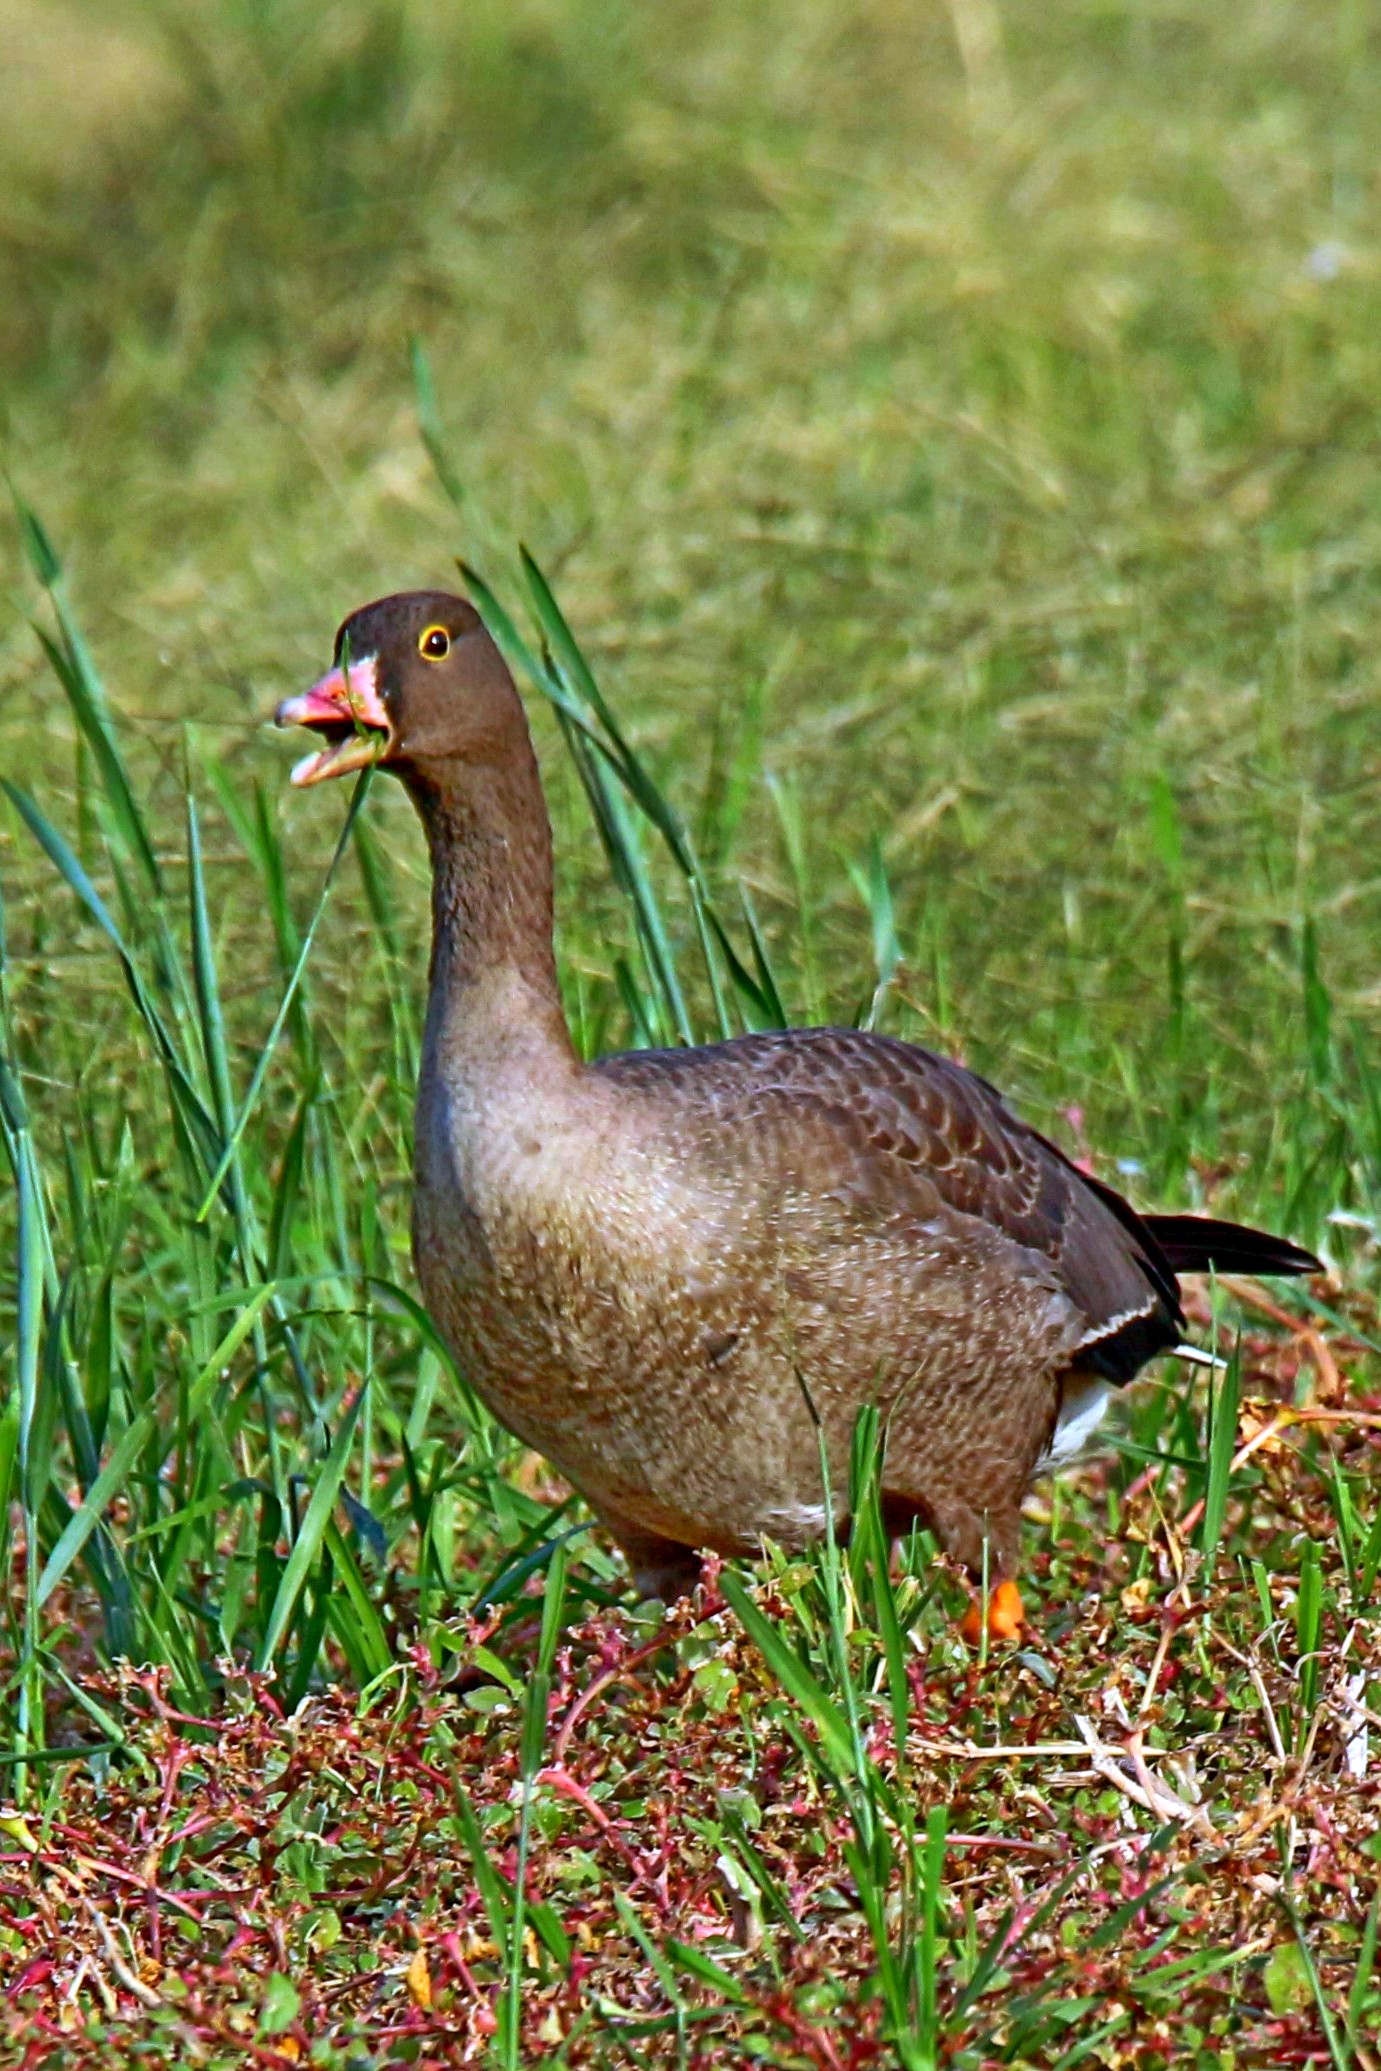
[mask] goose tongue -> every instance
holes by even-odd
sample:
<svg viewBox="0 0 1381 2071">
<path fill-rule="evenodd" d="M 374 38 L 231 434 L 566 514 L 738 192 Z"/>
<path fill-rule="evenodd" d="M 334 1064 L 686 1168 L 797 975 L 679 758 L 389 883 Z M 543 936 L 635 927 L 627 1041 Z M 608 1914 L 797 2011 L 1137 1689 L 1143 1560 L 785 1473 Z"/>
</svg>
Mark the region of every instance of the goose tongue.
<svg viewBox="0 0 1381 2071">
<path fill-rule="evenodd" d="M 280 702 L 274 716 L 279 727 L 298 725 L 326 734 L 326 746 L 302 758 L 292 769 L 290 782 L 300 788 L 363 767 L 379 758 L 392 741 L 392 725 L 377 685 L 377 658 L 369 656 L 329 671 L 305 692 Z"/>
</svg>

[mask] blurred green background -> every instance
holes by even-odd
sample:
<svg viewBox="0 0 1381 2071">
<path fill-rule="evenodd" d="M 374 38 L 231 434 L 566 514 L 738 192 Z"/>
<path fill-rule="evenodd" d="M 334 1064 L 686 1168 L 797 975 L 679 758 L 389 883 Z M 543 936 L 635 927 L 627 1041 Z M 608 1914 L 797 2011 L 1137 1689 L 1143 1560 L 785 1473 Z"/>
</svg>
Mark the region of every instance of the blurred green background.
<svg viewBox="0 0 1381 2071">
<path fill-rule="evenodd" d="M 1378 1137 L 1367 1052 L 1378 1021 L 1378 400 L 1381 390 L 1378 23 L 1363 0 L 764 0 L 303 4 L 0 4 L 7 114 L 0 135 L 0 356 L 5 464 L 54 537 L 172 859 L 180 850 L 183 727 L 245 797 L 263 784 L 306 900 L 338 827 L 335 799 L 282 797 L 290 746 L 260 729 L 271 703 L 320 669 L 338 618 L 374 593 L 448 579 L 459 550 L 511 597 L 516 543 L 532 546 L 617 705 L 722 878 L 749 882 L 799 1018 L 852 1018 L 874 982 L 869 916 L 855 881 L 878 837 L 905 960 L 883 1025 L 962 1049 L 1045 1121 L 1077 1102 L 1090 1139 L 1178 1201 L 1227 1176 L 1219 1205 L 1268 1210 L 1308 1235 L 1339 1202 L 1370 1215 Z M 132 1033 L 118 980 L 11 815 L 0 823 L 16 1005 L 40 1112 L 60 1126 L 78 1082 L 120 1078 Z M 74 729 L 24 618 L 36 606 L 8 516 L 1 537 L 11 601 L 0 626 L 0 761 L 73 825 Z M 607 1041 L 627 1040 L 608 970 L 627 927 L 546 714 L 536 715 L 558 820 L 564 972 L 607 1005 Z M 261 898 L 208 799 L 229 1010 L 245 1042 L 263 1037 L 274 965 Z M 369 1011 L 349 886 L 313 969 L 352 1061 Z M 408 342 L 424 343 L 464 508 L 452 513 L 419 442 Z M 422 858 L 401 798 L 375 799 L 408 937 L 420 949 Z M 81 1055 L 43 1048 L 55 997 Z"/>
</svg>

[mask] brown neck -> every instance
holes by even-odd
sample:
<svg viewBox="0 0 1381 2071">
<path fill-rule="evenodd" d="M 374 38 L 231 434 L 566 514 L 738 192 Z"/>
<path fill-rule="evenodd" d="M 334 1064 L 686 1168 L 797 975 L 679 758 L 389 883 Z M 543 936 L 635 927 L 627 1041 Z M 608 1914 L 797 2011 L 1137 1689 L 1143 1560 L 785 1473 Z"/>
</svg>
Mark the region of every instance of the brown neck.
<svg viewBox="0 0 1381 2071">
<path fill-rule="evenodd" d="M 429 978 L 428 1039 L 452 1056 L 570 1063 L 573 1055 L 558 986 L 553 946 L 552 842 L 550 824 L 532 745 L 524 721 L 499 758 L 476 763 L 450 759 L 422 762 L 407 771 L 406 783 L 426 829 L 431 856 L 433 933 Z"/>
</svg>

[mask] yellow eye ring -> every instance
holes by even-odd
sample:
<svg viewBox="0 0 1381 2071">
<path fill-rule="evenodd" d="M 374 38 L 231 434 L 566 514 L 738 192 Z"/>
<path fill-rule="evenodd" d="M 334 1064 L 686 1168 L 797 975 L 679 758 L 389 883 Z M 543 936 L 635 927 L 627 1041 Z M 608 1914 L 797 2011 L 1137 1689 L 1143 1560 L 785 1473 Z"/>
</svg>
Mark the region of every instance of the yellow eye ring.
<svg viewBox="0 0 1381 2071">
<path fill-rule="evenodd" d="M 451 638 L 446 628 L 437 623 L 425 628 L 419 637 L 418 644 L 419 653 L 425 658 L 431 660 L 442 660 L 449 654 L 451 646 Z"/>
</svg>

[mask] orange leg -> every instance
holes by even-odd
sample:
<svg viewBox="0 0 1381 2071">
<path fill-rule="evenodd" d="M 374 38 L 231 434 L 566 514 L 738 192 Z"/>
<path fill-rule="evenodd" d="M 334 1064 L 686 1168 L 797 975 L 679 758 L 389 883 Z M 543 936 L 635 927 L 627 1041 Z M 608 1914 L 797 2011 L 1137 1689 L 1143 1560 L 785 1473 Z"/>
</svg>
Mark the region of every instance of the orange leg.
<svg viewBox="0 0 1381 2071">
<path fill-rule="evenodd" d="M 991 1591 L 987 1600 L 987 1634 L 991 1641 L 1014 1642 L 1020 1639 L 1025 1619 L 1020 1593 L 1016 1583 L 1010 1579 L 1002 1579 Z M 980 1596 L 974 1600 L 959 1626 L 961 1636 L 972 1645 L 979 1644 L 983 1627 L 983 1603 Z"/>
</svg>

